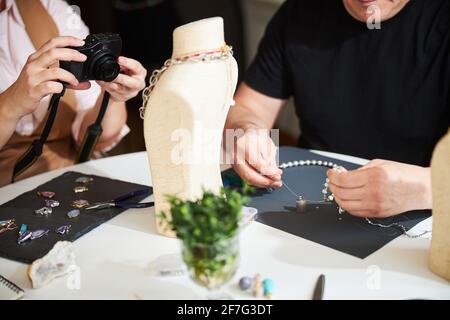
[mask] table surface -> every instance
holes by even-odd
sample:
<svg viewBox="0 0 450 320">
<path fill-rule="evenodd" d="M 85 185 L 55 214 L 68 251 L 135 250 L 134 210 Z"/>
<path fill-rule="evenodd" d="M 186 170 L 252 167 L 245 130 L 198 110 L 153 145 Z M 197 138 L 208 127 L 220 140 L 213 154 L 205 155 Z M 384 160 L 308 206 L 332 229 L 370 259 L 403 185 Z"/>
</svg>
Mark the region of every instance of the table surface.
<svg viewBox="0 0 450 320">
<path fill-rule="evenodd" d="M 237 282 L 241 276 L 252 276 L 256 273 L 274 280 L 276 286 L 275 299 L 311 299 L 315 283 L 320 274 L 326 274 L 325 299 L 450 299 L 450 286 L 448 282 L 434 275 L 427 267 L 427 262 L 430 239 L 423 238 L 411 239 L 400 237 L 364 260 L 339 252 L 259 223 L 253 222 L 242 231 L 241 238 L 241 259 L 239 269 L 234 279 L 222 290 L 236 299 L 252 299 L 251 293 L 238 291 Z M 206 297 L 205 291 L 193 283 L 187 275 L 164 277 L 153 275 L 151 265 L 157 258 L 169 254 L 180 255 L 180 241 L 157 235 L 154 224 L 154 208 L 128 210 L 74 242 L 74 246 L 79 273 L 78 282 L 73 282 L 73 277 L 60 278 L 43 288 L 33 290 L 27 276 L 27 265 L 0 258 L 0 273 L 27 291 L 25 299 L 201 299 Z M 103 159 L 46 173 L 0 189 L 0 203 L 6 202 L 67 171 L 78 171 L 143 184 L 152 185 L 146 154 L 142 152 Z M 366 163 L 361 159 L 321 152 L 320 154 L 360 164 Z M 414 233 L 431 227 L 431 218 L 413 228 Z"/>
</svg>

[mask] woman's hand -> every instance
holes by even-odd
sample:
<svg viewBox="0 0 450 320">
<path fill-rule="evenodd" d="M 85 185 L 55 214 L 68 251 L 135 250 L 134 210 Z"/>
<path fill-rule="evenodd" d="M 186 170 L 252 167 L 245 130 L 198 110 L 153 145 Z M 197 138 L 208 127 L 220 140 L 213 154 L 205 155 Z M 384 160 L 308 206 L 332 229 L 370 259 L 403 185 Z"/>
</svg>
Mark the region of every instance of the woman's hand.
<svg viewBox="0 0 450 320">
<path fill-rule="evenodd" d="M 10 118 L 18 120 L 22 117 L 35 111 L 38 106 L 40 101 L 46 96 L 62 92 L 63 86 L 59 81 L 66 82 L 75 89 L 82 89 L 85 87 L 80 84 L 73 74 L 57 66 L 59 61 L 73 61 L 82 62 L 86 60 L 86 56 L 73 49 L 65 48 L 69 46 L 76 47 L 84 45 L 84 41 L 73 37 L 57 37 L 44 44 L 40 49 L 29 57 L 17 80 L 3 93 L 3 100 L 9 106 L 8 111 Z"/>
<path fill-rule="evenodd" d="M 145 79 L 147 72 L 145 68 L 136 60 L 124 57 L 119 57 L 118 62 L 121 68 L 121 72 L 115 80 L 111 82 L 98 81 L 98 84 L 111 95 L 111 100 L 114 102 L 125 102 L 136 96 L 145 86 Z"/>
<path fill-rule="evenodd" d="M 233 168 L 240 177 L 252 185 L 263 188 L 280 188 L 282 185 L 281 176 L 283 171 L 277 167 L 276 160 L 276 146 L 268 134 L 268 130 L 260 129 L 247 129 L 243 135 L 237 138 L 235 147 L 230 138 L 226 138 L 227 144 L 231 142 L 233 147 L 232 154 Z"/>
<path fill-rule="evenodd" d="M 341 172 L 329 170 L 327 174 L 330 181 L 330 190 L 335 195 L 335 199 L 340 206 L 347 211 L 355 216 L 368 217 L 387 217 L 413 210 L 428 209 L 432 209 L 431 180 L 431 176 L 430 169 L 396 162 L 381 160 L 374 160 L 367 165 L 355 171 L 345 171 Z"/>
</svg>

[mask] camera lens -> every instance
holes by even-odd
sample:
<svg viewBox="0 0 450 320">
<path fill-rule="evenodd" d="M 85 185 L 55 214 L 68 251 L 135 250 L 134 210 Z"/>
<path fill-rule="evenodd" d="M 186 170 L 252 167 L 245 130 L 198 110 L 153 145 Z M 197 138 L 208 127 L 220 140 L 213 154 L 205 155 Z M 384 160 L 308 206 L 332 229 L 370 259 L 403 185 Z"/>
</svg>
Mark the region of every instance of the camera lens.
<svg viewBox="0 0 450 320">
<path fill-rule="evenodd" d="M 95 63 L 93 70 L 93 74 L 96 80 L 108 82 L 112 81 L 119 75 L 120 71 L 120 67 L 114 57 L 109 55 L 107 55 L 98 59 Z"/>
</svg>

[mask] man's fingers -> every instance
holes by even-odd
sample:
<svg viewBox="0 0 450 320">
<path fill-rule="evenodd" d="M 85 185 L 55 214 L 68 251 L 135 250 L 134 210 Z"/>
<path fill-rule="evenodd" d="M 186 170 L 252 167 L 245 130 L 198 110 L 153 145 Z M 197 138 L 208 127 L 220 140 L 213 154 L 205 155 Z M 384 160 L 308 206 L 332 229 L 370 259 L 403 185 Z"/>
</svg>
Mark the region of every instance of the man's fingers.
<svg viewBox="0 0 450 320">
<path fill-rule="evenodd" d="M 335 170 L 328 170 L 327 175 L 331 183 L 341 188 L 361 188 L 367 184 L 368 178 L 368 174 L 367 170 L 358 170 L 343 172 L 339 172 Z"/>
<path fill-rule="evenodd" d="M 233 167 L 240 177 L 252 185 L 257 187 L 264 188 L 275 187 L 273 188 L 281 187 L 281 181 L 274 181 L 260 174 L 247 164 L 235 164 Z"/>
<path fill-rule="evenodd" d="M 360 200 L 364 198 L 365 198 L 366 192 L 364 188 L 342 188 L 330 182 L 329 185 L 330 191 L 337 197 L 343 200 Z"/>
<path fill-rule="evenodd" d="M 80 47 L 84 45 L 85 44 L 84 40 L 79 39 L 79 38 L 68 36 L 65 36 L 61 37 L 56 37 L 50 40 L 46 43 L 30 57 L 33 59 L 37 59 L 44 53 L 53 48 L 74 47 Z"/>
</svg>

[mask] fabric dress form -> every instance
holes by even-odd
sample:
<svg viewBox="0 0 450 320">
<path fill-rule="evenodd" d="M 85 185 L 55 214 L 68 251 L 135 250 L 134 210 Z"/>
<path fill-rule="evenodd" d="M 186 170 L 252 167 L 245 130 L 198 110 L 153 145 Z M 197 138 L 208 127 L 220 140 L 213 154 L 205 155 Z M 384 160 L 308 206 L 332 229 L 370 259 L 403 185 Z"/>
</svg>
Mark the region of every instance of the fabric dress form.
<svg viewBox="0 0 450 320">
<path fill-rule="evenodd" d="M 431 270 L 438 275 L 450 281 L 450 192 L 450 131 L 439 143 L 436 148 L 433 156 L 432 165 L 433 206 L 433 223 L 431 248 L 429 258 L 429 265 Z"/>
<path fill-rule="evenodd" d="M 172 66 L 163 74 L 149 98 L 144 119 L 144 132 L 154 191 L 157 229 L 159 233 L 169 236 L 175 236 L 158 217 L 161 212 L 169 213 L 170 207 L 165 196 L 173 195 L 186 199 L 194 200 L 202 195 L 203 189 L 218 192 L 222 185 L 220 170 L 221 139 L 226 117 L 233 98 L 237 83 L 238 70 L 236 61 L 231 57 L 225 60 L 198 62 L 189 62 Z M 211 18 L 181 26 L 174 31 L 174 47 L 173 58 L 189 56 L 198 53 L 221 49 L 225 46 L 223 22 L 223 18 Z"/>
</svg>

